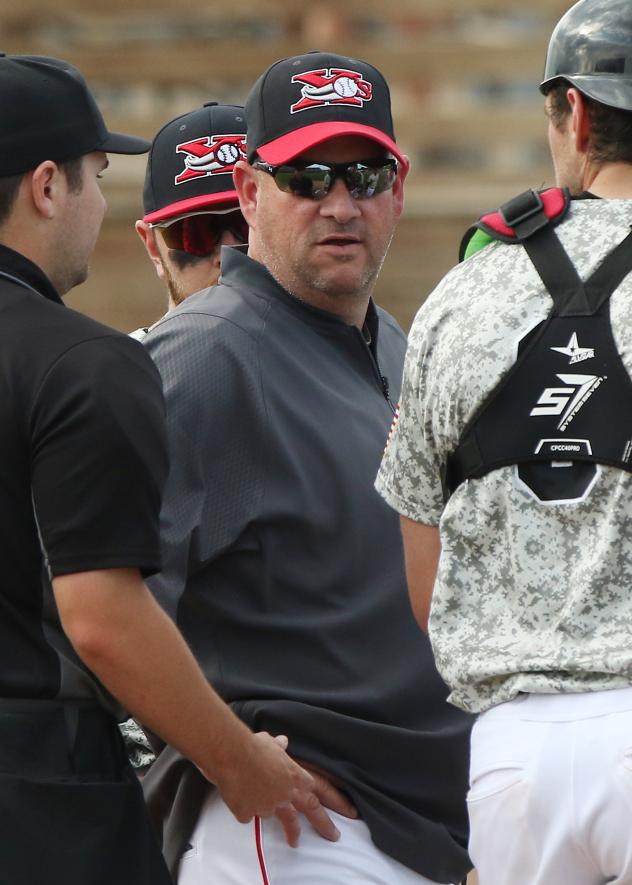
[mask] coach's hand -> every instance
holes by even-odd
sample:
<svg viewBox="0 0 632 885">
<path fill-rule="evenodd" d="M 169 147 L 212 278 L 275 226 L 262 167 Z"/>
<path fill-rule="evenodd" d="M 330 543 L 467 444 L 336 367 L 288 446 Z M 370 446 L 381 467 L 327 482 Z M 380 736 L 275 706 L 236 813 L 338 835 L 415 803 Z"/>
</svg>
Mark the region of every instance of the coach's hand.
<svg viewBox="0 0 632 885">
<path fill-rule="evenodd" d="M 304 816 L 315 830 L 324 838 L 331 841 L 338 841 L 340 833 L 327 813 L 326 808 L 351 819 L 357 818 L 357 810 L 343 792 L 334 785 L 327 774 L 311 764 L 300 761 L 301 766 L 310 772 L 314 781 L 313 789 L 306 791 L 297 791 L 291 803 L 285 803 L 276 810 L 275 814 L 283 829 L 287 843 L 292 847 L 297 847 L 300 833 L 300 814 Z"/>
<path fill-rule="evenodd" d="M 248 734 L 248 740 L 234 754 L 232 763 L 222 767 L 215 780 L 225 802 L 237 820 L 242 823 L 247 823 L 255 816 L 267 817 L 275 814 L 278 808 L 282 808 L 305 794 L 311 794 L 315 787 L 314 778 L 286 754 L 287 740 L 284 736 L 272 737 L 266 732 Z"/>
</svg>

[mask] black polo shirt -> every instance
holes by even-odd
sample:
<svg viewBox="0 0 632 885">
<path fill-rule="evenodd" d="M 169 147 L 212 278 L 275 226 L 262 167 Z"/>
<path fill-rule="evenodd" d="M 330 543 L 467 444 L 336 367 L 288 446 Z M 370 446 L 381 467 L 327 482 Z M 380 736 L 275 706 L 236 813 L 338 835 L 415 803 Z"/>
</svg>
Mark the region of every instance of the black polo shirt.
<svg viewBox="0 0 632 885">
<path fill-rule="evenodd" d="M 62 631 L 49 579 L 53 576 L 107 568 L 138 567 L 147 575 L 160 567 L 158 518 L 162 488 L 167 469 L 163 402 L 159 376 L 140 344 L 64 306 L 49 280 L 34 264 L 10 249 L 0 246 L 0 543 L 2 570 L 0 581 L 0 698 L 99 699 L 107 706 L 116 710 L 112 700 L 80 661 Z"/>
<path fill-rule="evenodd" d="M 379 848 L 436 882 L 458 881 L 468 871 L 466 799 L 470 718 L 446 703 L 447 690 L 436 672 L 428 640 L 414 621 L 407 593 L 398 516 L 375 492 L 374 479 L 382 456 L 399 391 L 406 339 L 392 317 L 370 304 L 365 334 L 329 313 L 310 307 L 288 294 L 260 264 L 235 250 L 222 250 L 222 284 L 192 296 L 151 329 L 144 342 L 163 375 L 172 458 L 163 511 L 164 571 L 149 584 L 177 621 L 212 684 L 251 728 L 289 735 L 291 753 L 326 768 L 351 795 Z"/>
</svg>

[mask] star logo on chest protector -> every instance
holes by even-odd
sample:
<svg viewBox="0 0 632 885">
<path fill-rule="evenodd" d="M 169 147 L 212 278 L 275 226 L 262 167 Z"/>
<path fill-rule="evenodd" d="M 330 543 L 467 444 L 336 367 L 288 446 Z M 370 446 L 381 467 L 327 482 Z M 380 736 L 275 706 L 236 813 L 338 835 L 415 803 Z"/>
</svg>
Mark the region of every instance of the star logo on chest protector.
<svg viewBox="0 0 632 885">
<path fill-rule="evenodd" d="M 569 357 L 569 364 L 577 363 L 589 359 L 594 358 L 594 348 L 579 347 L 577 333 L 574 332 L 571 337 L 566 347 L 552 347 L 549 349 L 563 354 Z"/>
</svg>

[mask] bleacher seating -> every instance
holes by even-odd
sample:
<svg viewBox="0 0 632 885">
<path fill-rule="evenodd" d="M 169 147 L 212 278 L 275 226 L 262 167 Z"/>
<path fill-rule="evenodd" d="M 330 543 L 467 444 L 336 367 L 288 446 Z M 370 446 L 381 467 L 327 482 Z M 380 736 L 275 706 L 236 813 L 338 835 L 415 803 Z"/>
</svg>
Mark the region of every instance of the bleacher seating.
<svg viewBox="0 0 632 885">
<path fill-rule="evenodd" d="M 550 30 L 571 0 L 533 0 L 528 4 L 509 4 L 496 0 L 348 0 L 343 4 L 325 0 L 300 5 L 281 0 L 240 0 L 239 4 L 190 0 L 185 4 L 162 0 L 40 0 L 27 4 L 7 0 L 0 15 L 0 46 L 4 52 L 57 55 L 75 63 L 91 82 L 110 127 L 151 137 L 164 121 L 207 100 L 242 102 L 253 80 L 273 60 L 308 49 L 328 49 L 369 60 L 383 70 L 391 85 L 396 133 L 412 161 L 405 212 L 377 288 L 377 297 L 407 328 L 420 302 L 456 259 L 460 235 L 473 217 L 527 187 L 553 183 L 546 142 L 546 123 L 537 89 Z M 161 316 L 165 298 L 133 230 L 133 221 L 139 216 L 144 160 L 114 156 L 103 187 L 111 207 L 94 260 L 91 279 L 68 298 L 68 303 L 125 331 Z"/>
</svg>

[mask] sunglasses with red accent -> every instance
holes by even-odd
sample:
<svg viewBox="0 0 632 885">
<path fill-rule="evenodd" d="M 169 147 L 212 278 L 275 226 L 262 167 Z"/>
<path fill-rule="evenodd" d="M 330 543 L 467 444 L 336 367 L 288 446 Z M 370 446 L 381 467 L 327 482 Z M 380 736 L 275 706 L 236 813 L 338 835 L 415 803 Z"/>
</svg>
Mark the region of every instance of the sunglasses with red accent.
<svg viewBox="0 0 632 885">
<path fill-rule="evenodd" d="M 199 257 L 207 257 L 215 251 L 224 233 L 229 232 L 239 244 L 245 244 L 248 240 L 248 225 L 238 209 L 227 212 L 203 212 L 181 217 L 175 220 L 151 224 L 150 227 L 158 229 L 167 247 Z"/>
</svg>

